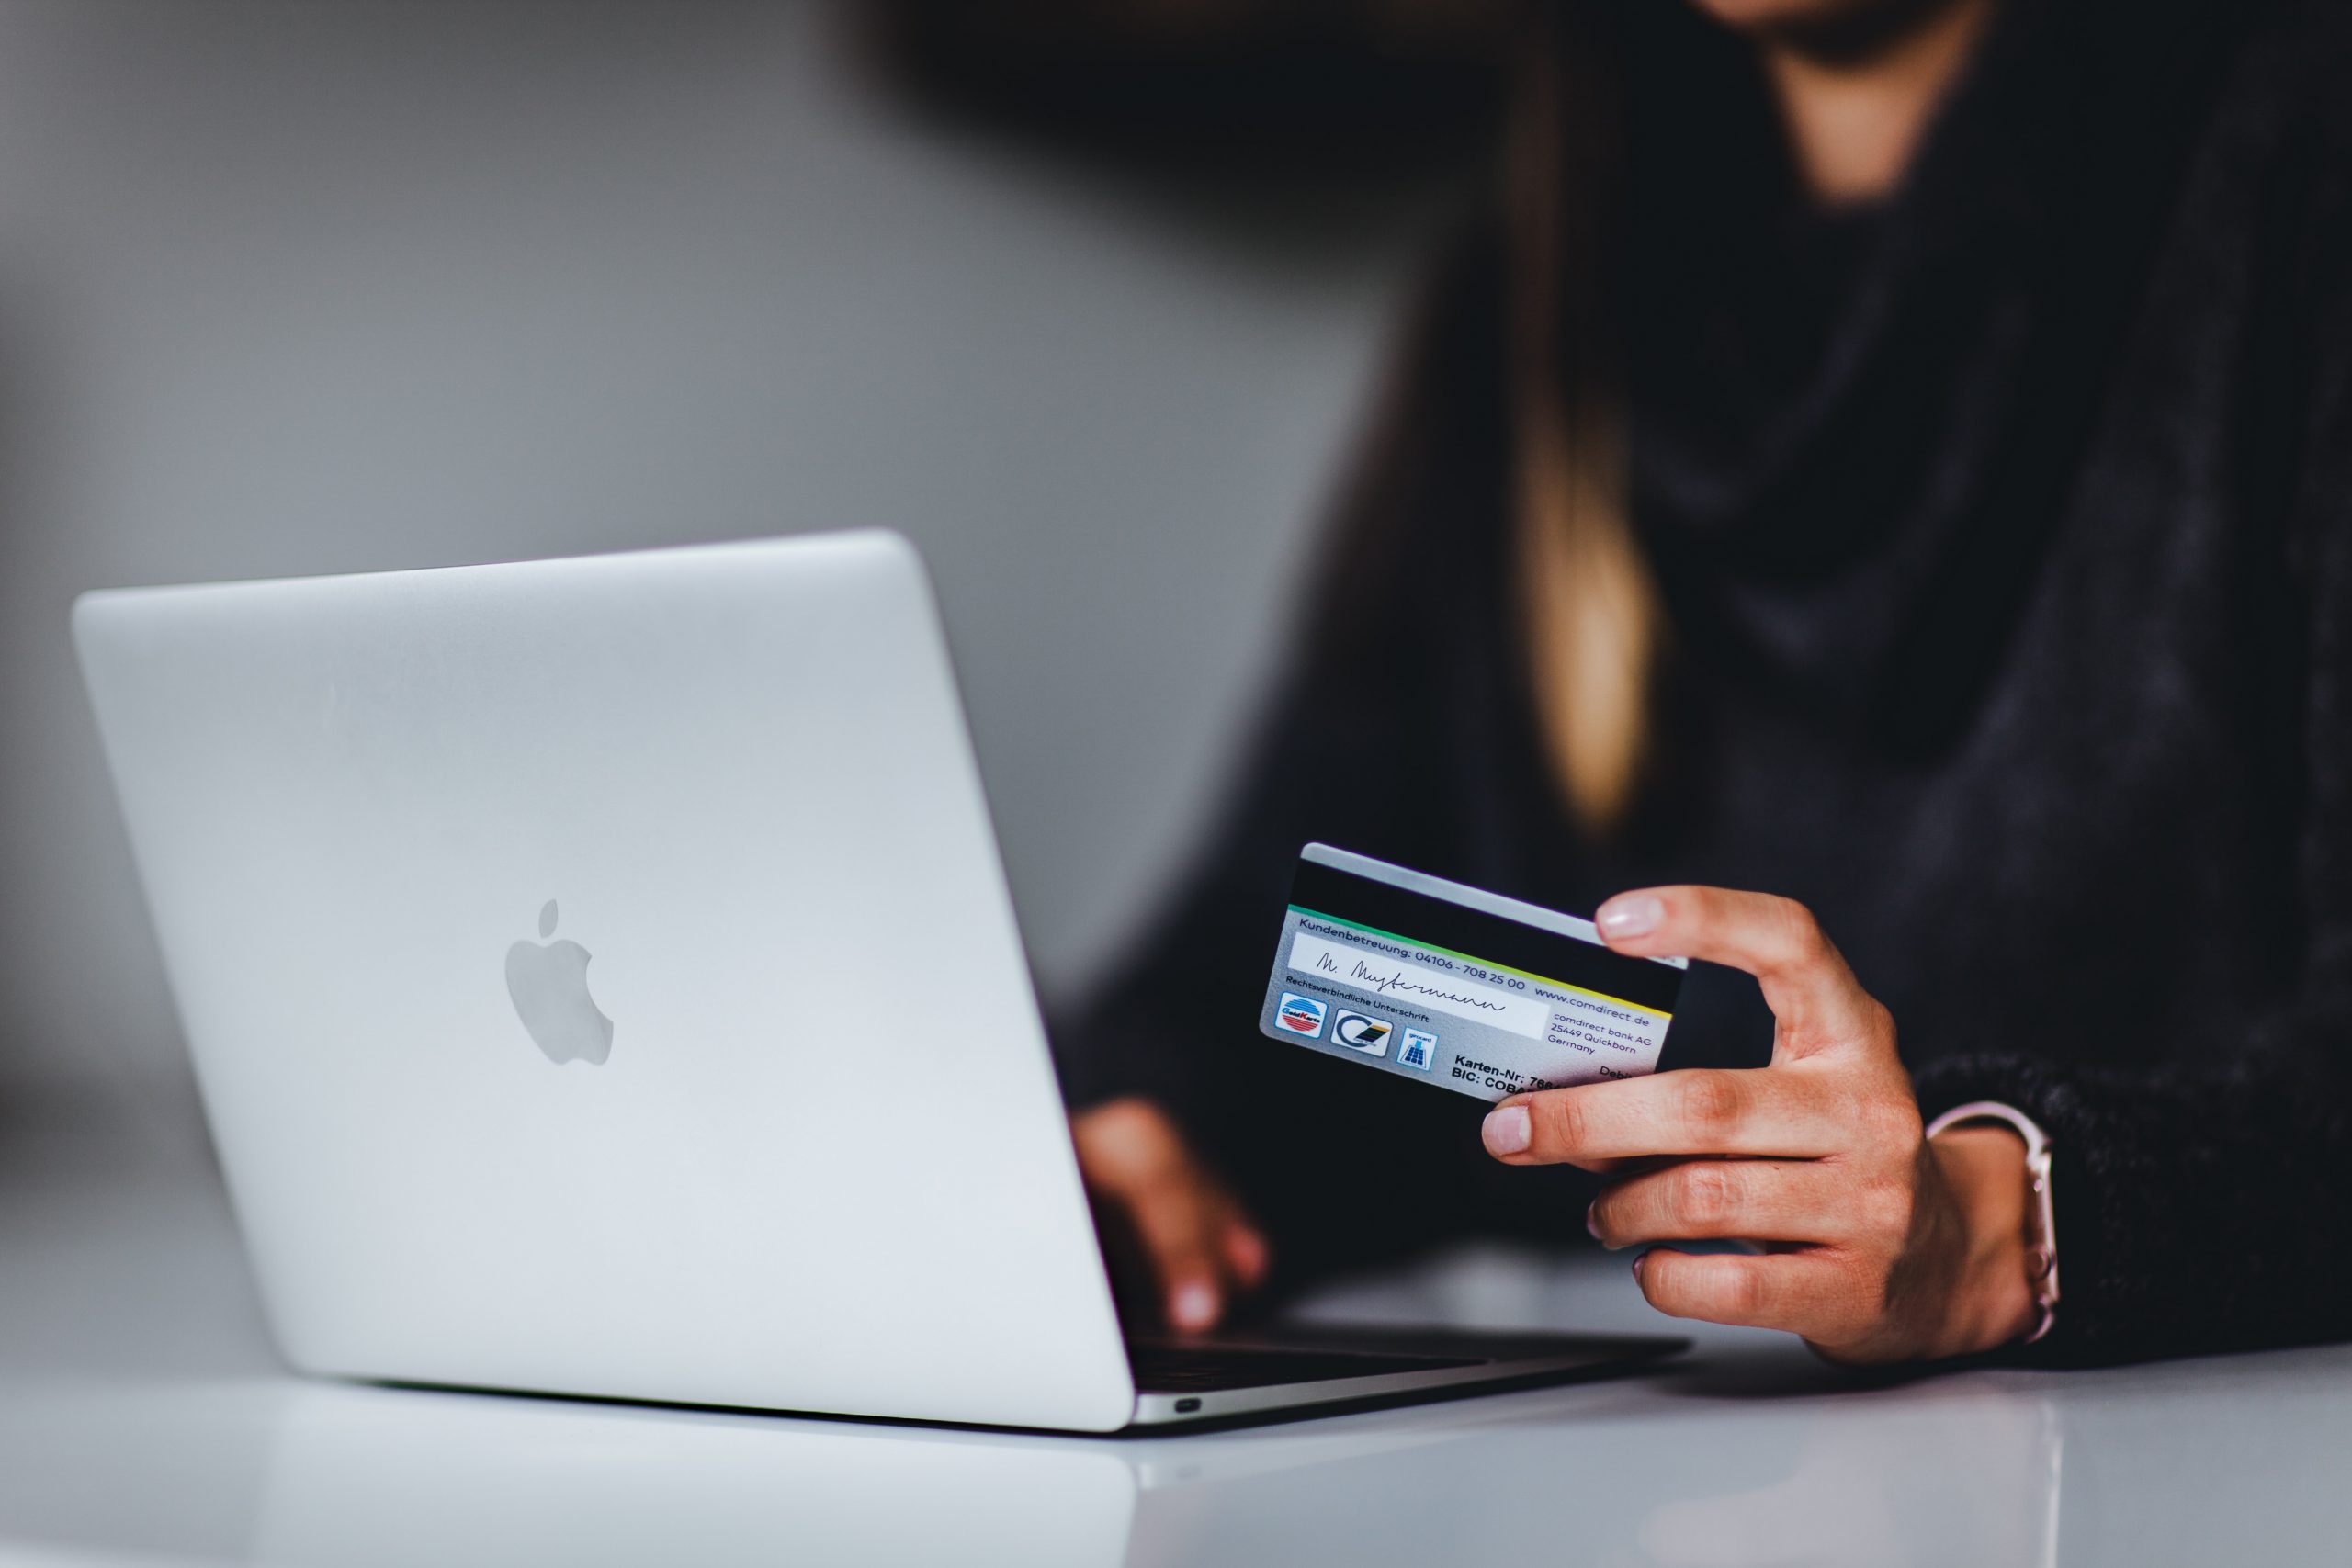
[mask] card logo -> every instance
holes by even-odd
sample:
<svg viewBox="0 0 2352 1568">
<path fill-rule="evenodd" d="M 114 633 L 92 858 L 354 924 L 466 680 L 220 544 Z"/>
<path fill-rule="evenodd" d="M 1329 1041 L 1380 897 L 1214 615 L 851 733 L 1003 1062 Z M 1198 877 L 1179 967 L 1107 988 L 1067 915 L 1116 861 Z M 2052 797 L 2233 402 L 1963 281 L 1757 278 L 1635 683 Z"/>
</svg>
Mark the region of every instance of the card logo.
<svg viewBox="0 0 2352 1568">
<path fill-rule="evenodd" d="M 1315 998 L 1285 991 L 1281 996 L 1276 1014 L 1276 1023 L 1286 1032 L 1311 1038 L 1320 1037 L 1329 1009 L 1327 1003 Z"/>
<path fill-rule="evenodd" d="M 1397 1065 L 1425 1072 L 1433 1071 L 1434 1055 L 1438 1041 L 1434 1032 L 1408 1027 L 1404 1032 L 1396 1058 Z"/>
<path fill-rule="evenodd" d="M 592 955 L 576 942 L 563 940 L 537 943 L 518 940 L 508 951 L 505 964 L 506 983 L 514 1010 L 533 1041 L 549 1060 L 560 1065 L 577 1059 L 599 1066 L 608 1059 L 614 1033 L 613 1021 L 594 1004 L 585 975 Z M 539 913 L 538 929 L 541 939 L 552 938 L 558 920 L 558 904 L 550 899 Z"/>
<path fill-rule="evenodd" d="M 1377 1057 L 1385 1055 L 1393 1026 L 1387 1022 L 1361 1013 L 1343 1010 L 1338 1013 L 1332 1026 L 1332 1042 L 1369 1055 Z"/>
</svg>

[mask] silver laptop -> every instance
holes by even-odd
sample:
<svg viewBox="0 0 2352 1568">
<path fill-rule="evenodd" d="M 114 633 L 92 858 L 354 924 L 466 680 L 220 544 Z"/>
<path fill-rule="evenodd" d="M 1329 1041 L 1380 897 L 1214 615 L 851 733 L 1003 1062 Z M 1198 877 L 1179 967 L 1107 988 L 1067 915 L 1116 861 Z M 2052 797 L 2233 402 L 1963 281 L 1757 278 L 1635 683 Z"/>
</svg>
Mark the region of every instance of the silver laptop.
<svg viewBox="0 0 2352 1568">
<path fill-rule="evenodd" d="M 74 618 L 85 671 L 227 1179 L 278 1344 L 297 1368 L 355 1379 L 1100 1432 L 1566 1377 L 1670 1352 L 1673 1339 L 1256 1335 L 1245 1342 L 1129 1343 L 1114 1309 L 939 624 L 919 558 L 895 535 L 863 533 L 531 564 L 91 594 Z"/>
</svg>

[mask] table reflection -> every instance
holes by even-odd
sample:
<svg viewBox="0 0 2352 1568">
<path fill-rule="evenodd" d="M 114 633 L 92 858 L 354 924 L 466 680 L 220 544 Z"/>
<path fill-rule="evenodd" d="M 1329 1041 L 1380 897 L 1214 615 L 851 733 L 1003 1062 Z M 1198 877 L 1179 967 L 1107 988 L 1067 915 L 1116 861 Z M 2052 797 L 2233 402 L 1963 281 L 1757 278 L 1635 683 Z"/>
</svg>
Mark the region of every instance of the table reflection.
<svg viewBox="0 0 2352 1568">
<path fill-rule="evenodd" d="M 1662 1418 L 1654 1393 L 1605 1384 L 1195 1437 L 1101 1440 L 768 1417 L 334 1385 L 295 1390 L 276 1418 L 251 1552 L 257 1561 L 343 1565 L 697 1562 L 1018 1563 L 1093 1568 L 1311 1560 L 1367 1563 L 1544 1559 L 1640 1564 L 2054 1562 L 2062 1446 L 2058 1414 L 2048 1401 L 1977 1386 L 1909 1392 L 1861 1421 L 1852 1395 L 1695 1402 L 1686 1419 Z"/>
</svg>

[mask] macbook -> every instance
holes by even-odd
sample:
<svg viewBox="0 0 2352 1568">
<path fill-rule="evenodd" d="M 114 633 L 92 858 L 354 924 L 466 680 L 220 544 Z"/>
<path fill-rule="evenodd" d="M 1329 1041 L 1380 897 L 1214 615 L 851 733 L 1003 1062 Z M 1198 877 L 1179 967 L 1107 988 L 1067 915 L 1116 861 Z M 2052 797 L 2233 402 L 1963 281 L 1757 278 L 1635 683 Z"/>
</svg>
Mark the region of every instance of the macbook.
<svg viewBox="0 0 2352 1568">
<path fill-rule="evenodd" d="M 74 617 L 86 679 L 227 1182 L 277 1341 L 295 1367 L 340 1378 L 1091 1432 L 1220 1420 L 1571 1377 L 1670 1353 L 1673 1339 L 1303 1331 L 1213 1342 L 1130 1341 L 1114 1311 L 930 586 L 914 549 L 893 534 L 863 533 L 518 565 L 92 593 Z"/>
</svg>

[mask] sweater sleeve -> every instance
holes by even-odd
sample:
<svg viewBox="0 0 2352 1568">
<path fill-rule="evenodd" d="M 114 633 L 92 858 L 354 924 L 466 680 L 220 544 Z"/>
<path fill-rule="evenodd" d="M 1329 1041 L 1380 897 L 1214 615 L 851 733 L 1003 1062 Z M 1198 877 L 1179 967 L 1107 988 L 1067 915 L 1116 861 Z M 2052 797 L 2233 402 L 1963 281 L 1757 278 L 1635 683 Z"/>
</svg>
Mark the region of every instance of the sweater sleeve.
<svg viewBox="0 0 2352 1568">
<path fill-rule="evenodd" d="M 2280 270 L 2312 286 L 2290 333 L 2304 353 L 2290 403 L 2302 411 L 2286 493 L 2286 567 L 2302 628 L 2301 798 L 2279 803 L 2300 826 L 2294 881 L 2302 960 L 2289 996 L 2235 1040 L 2168 1041 L 2152 1069 L 2093 1068 L 2011 1056 L 1977 1055 L 1939 1063 L 1919 1076 L 1922 1110 L 1929 1115 L 1973 1099 L 2004 1100 L 2036 1119 L 2053 1139 L 2055 1220 L 2064 1296 L 2052 1334 L 2024 1358 L 2084 1364 L 2352 1337 L 2352 289 L 2345 282 L 2352 244 L 2312 244 L 2302 265 Z M 2307 233 L 2352 238 L 2341 199 Z"/>
</svg>

